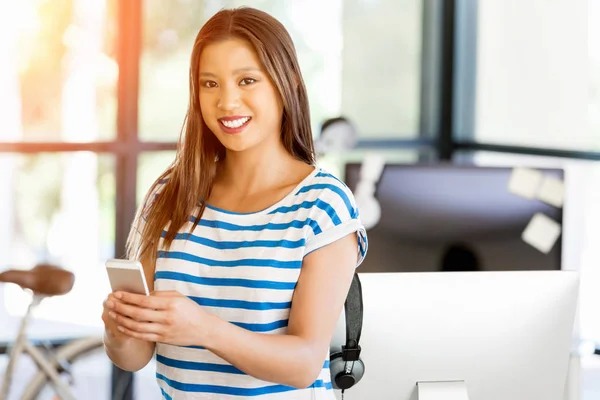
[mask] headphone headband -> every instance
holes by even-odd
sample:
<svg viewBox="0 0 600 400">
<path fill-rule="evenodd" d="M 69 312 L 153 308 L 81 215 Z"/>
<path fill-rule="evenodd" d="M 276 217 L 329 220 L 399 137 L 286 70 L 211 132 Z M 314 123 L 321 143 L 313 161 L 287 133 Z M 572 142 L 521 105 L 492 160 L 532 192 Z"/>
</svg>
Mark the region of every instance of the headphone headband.
<svg viewBox="0 0 600 400">
<path fill-rule="evenodd" d="M 363 311 L 362 286 L 358 275 L 355 271 L 345 304 L 346 332 L 346 344 L 342 348 L 343 359 L 346 361 L 355 361 L 359 359 L 361 349 L 359 343 L 362 329 Z"/>
<path fill-rule="evenodd" d="M 355 271 L 344 306 L 346 322 L 346 343 L 342 347 L 341 351 L 336 351 L 330 354 L 330 367 L 331 379 L 333 388 L 344 390 L 349 389 L 361 380 L 364 373 L 364 364 L 360 358 L 361 349 L 359 342 L 361 334 L 363 318 L 363 311 L 362 288 L 358 275 Z"/>
</svg>

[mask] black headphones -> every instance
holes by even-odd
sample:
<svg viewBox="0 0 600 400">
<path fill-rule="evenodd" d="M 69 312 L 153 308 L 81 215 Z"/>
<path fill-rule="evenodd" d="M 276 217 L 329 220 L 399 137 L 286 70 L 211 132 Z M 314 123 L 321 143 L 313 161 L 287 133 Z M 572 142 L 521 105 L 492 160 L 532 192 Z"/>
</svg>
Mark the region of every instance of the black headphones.
<svg viewBox="0 0 600 400">
<path fill-rule="evenodd" d="M 355 272 L 344 307 L 345 311 L 346 325 L 346 344 L 342 346 L 341 351 L 334 351 L 330 353 L 330 367 L 331 379 L 333 388 L 344 390 L 349 389 L 360 381 L 364 374 L 365 367 L 363 362 L 360 358 L 361 348 L 359 344 L 362 329 L 363 315 L 363 304 L 361 284 L 357 273 Z"/>
</svg>

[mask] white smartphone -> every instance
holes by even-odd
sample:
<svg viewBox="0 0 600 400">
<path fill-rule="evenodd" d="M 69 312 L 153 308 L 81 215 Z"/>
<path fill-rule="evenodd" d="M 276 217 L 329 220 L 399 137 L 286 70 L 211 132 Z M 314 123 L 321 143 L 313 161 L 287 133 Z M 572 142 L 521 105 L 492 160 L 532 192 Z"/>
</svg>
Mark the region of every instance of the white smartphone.
<svg viewBox="0 0 600 400">
<path fill-rule="evenodd" d="M 139 261 L 118 259 L 108 259 L 105 264 L 112 291 L 123 291 L 132 293 L 149 295 L 149 292 L 143 268 Z"/>
</svg>

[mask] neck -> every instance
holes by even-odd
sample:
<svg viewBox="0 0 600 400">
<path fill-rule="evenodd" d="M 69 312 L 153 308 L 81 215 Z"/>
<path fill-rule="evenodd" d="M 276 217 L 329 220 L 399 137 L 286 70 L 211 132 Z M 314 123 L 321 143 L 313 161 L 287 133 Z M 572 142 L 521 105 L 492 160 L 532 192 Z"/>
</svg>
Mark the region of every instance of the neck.
<svg viewBox="0 0 600 400">
<path fill-rule="evenodd" d="M 298 161 L 294 159 L 281 144 L 274 146 L 257 146 L 257 148 L 239 152 L 227 151 L 224 159 L 219 168 L 219 180 L 237 193 L 246 195 L 250 195 L 259 192 L 265 188 L 276 186 L 287 177 L 288 171 L 293 170 L 292 165 Z"/>
</svg>

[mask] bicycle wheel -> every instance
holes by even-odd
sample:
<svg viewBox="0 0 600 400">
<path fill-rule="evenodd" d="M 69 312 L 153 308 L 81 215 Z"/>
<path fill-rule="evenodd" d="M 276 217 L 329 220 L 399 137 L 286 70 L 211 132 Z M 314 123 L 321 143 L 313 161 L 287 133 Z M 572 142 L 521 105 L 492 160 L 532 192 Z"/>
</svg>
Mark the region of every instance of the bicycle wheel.
<svg viewBox="0 0 600 400">
<path fill-rule="evenodd" d="M 110 390 L 110 372 L 112 365 L 105 355 L 102 337 L 92 337 L 90 338 L 78 339 L 57 349 L 53 363 L 54 367 L 59 369 L 59 361 L 68 364 L 71 372 L 70 376 L 64 372 L 60 374 L 67 382 L 72 376 L 70 386 L 76 399 L 110 398 L 97 392 L 103 390 Z M 20 400 L 52 400 L 58 398 L 47 377 L 43 372 L 38 372 L 28 384 Z M 97 384 L 99 379 L 106 379 L 106 383 Z M 106 366 L 106 372 L 101 366 Z"/>
</svg>

